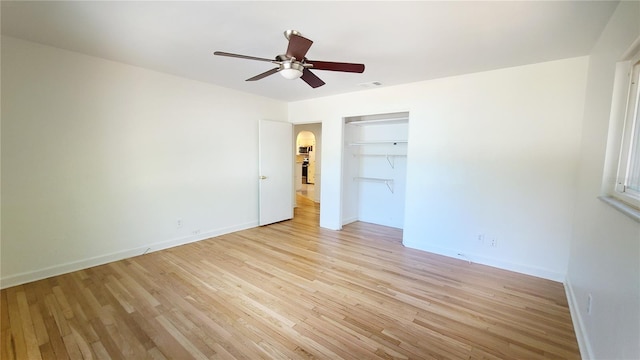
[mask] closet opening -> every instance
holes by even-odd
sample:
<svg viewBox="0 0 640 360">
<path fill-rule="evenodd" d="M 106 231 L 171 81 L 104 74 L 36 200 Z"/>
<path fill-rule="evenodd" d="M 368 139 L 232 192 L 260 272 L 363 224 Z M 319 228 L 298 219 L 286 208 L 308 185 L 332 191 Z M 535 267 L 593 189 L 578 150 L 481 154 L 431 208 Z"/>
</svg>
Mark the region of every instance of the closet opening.
<svg viewBox="0 0 640 360">
<path fill-rule="evenodd" d="M 401 229 L 404 227 L 404 215 L 409 112 L 391 113 L 348 117 L 344 119 L 343 180 L 342 211 L 342 225 L 357 221 L 368 222 Z"/>
</svg>

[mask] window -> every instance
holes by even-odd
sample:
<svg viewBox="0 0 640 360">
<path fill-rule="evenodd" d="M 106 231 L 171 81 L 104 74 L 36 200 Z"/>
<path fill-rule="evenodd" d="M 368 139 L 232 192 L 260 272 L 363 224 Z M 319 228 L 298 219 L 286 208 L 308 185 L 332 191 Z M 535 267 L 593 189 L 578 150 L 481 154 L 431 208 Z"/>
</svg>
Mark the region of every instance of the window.
<svg viewBox="0 0 640 360">
<path fill-rule="evenodd" d="M 621 146 L 614 195 L 621 200 L 637 208 L 640 208 L 640 85 L 640 51 L 636 51 L 629 60 L 624 62 L 624 67 L 626 68 L 628 76 L 628 85 L 626 95 L 626 104 L 624 114 L 624 122 L 622 133 Z"/>
</svg>

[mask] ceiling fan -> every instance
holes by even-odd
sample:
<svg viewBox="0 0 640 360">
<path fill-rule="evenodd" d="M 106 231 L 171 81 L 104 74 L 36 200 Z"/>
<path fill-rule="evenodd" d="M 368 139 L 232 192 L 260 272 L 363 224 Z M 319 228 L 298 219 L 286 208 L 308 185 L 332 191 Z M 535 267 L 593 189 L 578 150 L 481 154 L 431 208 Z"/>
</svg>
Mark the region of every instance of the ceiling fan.
<svg viewBox="0 0 640 360">
<path fill-rule="evenodd" d="M 277 67 L 245 80 L 248 81 L 256 81 L 276 73 L 280 73 L 284 77 L 288 79 L 295 79 L 300 78 L 313 88 L 320 87 L 326 83 L 310 71 L 310 69 L 335 71 L 344 72 L 363 73 L 365 68 L 364 64 L 336 62 L 310 60 L 304 57 L 313 43 L 314 42 L 302 36 L 298 31 L 292 30 L 288 30 L 283 33 L 289 42 L 286 53 L 281 55 L 277 55 L 274 60 L 219 51 L 214 52 L 214 55 L 231 57 L 268 62 L 278 65 Z"/>
</svg>

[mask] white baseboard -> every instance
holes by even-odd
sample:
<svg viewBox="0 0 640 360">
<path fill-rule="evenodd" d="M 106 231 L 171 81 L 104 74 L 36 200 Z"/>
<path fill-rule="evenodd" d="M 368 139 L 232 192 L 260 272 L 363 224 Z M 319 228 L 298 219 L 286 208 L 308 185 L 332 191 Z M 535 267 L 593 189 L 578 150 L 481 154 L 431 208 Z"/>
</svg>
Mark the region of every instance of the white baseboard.
<svg viewBox="0 0 640 360">
<path fill-rule="evenodd" d="M 564 283 L 565 290 L 567 297 L 572 320 L 574 328 L 582 359 L 594 359 L 592 347 L 586 334 L 587 334 L 583 319 L 580 314 L 577 299 L 573 290 L 573 288 L 568 278 Z"/>
<path fill-rule="evenodd" d="M 358 217 L 353 217 L 349 218 L 343 219 L 342 224 L 343 226 L 355 222 L 359 221 L 371 223 L 379 225 L 381 225 L 393 228 L 402 229 L 402 225 L 387 223 L 385 223 L 382 221 L 373 220 L 369 221 L 366 219 L 362 219 Z"/>
<path fill-rule="evenodd" d="M 450 249 L 430 246 L 426 247 L 422 245 L 419 247 L 413 246 L 410 244 L 404 243 L 404 245 L 408 247 L 433 253 L 449 257 L 460 259 L 471 262 L 511 271 L 555 281 L 560 282 L 564 282 L 566 274 L 557 272 L 547 269 L 526 265 L 514 263 L 492 258 L 490 258 L 475 254 L 466 252 L 465 251 L 461 257 L 461 251 Z"/>
<path fill-rule="evenodd" d="M 144 254 L 203 240 L 233 232 L 252 228 L 258 226 L 257 221 L 219 229 L 212 230 L 195 235 L 177 238 L 155 243 L 148 244 L 134 248 L 96 256 L 36 270 L 8 276 L 0 278 L 0 289 L 4 289 L 10 287 L 55 276 L 96 266 Z"/>
<path fill-rule="evenodd" d="M 343 226 L 357 221 L 360 220 L 356 217 L 353 217 L 349 218 L 343 219 L 342 224 Z"/>
</svg>

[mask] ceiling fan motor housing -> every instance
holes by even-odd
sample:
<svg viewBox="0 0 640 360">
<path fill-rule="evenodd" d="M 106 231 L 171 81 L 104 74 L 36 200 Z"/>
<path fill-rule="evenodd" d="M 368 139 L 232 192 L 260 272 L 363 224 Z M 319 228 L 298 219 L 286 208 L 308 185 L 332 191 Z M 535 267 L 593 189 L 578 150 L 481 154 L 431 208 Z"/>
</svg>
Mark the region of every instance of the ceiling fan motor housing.
<svg viewBox="0 0 640 360">
<path fill-rule="evenodd" d="M 302 35 L 302 34 L 296 30 L 286 30 L 284 33 L 285 38 L 288 40 L 290 40 L 291 35 L 303 36 Z"/>
</svg>

